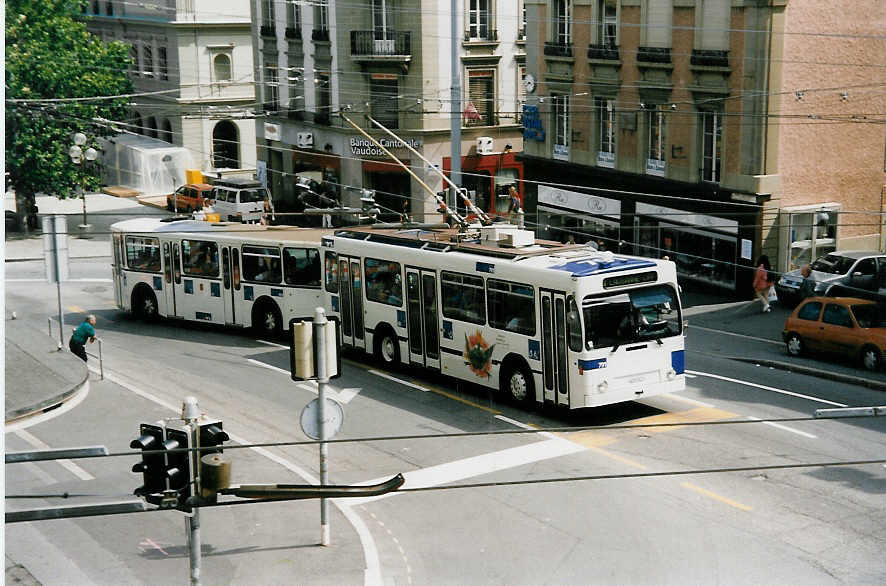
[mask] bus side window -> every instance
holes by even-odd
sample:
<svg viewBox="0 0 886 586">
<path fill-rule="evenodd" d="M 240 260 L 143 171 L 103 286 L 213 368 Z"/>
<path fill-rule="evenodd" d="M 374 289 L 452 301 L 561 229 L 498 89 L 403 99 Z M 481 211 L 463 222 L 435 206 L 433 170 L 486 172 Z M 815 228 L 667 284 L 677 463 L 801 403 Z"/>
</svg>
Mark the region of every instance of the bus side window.
<svg viewBox="0 0 886 586">
<path fill-rule="evenodd" d="M 320 268 L 319 253 L 316 249 L 298 248 L 284 248 L 284 278 L 286 284 L 300 286 L 311 286 L 315 287 L 320 285 Z"/>
<path fill-rule="evenodd" d="M 234 289 L 239 291 L 241 286 L 240 275 L 240 261 L 239 250 L 235 249 L 232 249 L 233 263 L 233 268 L 232 272 L 233 282 Z"/>
<path fill-rule="evenodd" d="M 489 323 L 492 327 L 527 335 L 534 335 L 536 325 L 534 302 L 534 290 L 532 286 L 491 279 L 487 279 L 487 298 L 489 317 Z"/>
<path fill-rule="evenodd" d="M 395 306 L 401 306 L 403 297 L 400 263 L 368 258 L 364 262 L 364 269 L 366 277 L 366 299 Z"/>
<path fill-rule="evenodd" d="M 177 285 L 181 283 L 181 269 L 179 251 L 179 244 L 175 243 L 173 246 L 173 267 L 174 281 Z"/>
<path fill-rule="evenodd" d="M 164 256 L 164 274 L 166 283 L 171 283 L 172 279 L 172 271 L 170 249 L 170 245 L 168 242 L 164 242 L 163 246 Z"/>
<path fill-rule="evenodd" d="M 325 254 L 325 285 L 326 291 L 333 293 L 337 293 L 339 288 L 339 284 L 337 260 L 337 253 L 327 251 Z"/>
<path fill-rule="evenodd" d="M 582 350 L 582 333 L 580 317 L 574 297 L 568 295 L 567 299 L 566 316 L 566 323 L 568 344 L 570 351 L 578 352 Z"/>
<path fill-rule="evenodd" d="M 441 292 L 443 312 L 445 317 L 483 325 L 486 320 L 486 313 L 484 287 L 483 278 L 444 271 L 441 274 Z"/>
<path fill-rule="evenodd" d="M 229 266 L 229 250 L 226 246 L 222 251 L 223 281 L 223 285 L 226 290 L 230 289 L 231 283 L 230 279 Z"/>
</svg>

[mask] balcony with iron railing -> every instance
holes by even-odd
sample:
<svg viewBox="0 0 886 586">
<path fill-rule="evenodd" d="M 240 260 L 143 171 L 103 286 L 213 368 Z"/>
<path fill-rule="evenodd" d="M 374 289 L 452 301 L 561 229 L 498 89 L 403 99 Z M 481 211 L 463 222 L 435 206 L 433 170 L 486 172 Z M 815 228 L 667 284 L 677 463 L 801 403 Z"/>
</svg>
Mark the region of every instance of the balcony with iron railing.
<svg viewBox="0 0 886 586">
<path fill-rule="evenodd" d="M 619 61 L 619 50 L 618 46 L 611 45 L 589 44 L 587 55 L 590 60 L 610 61 Z"/>
<path fill-rule="evenodd" d="M 354 61 L 369 63 L 373 62 L 398 63 L 407 63 L 411 61 L 411 33 L 407 31 L 396 31 L 392 30 L 380 31 L 356 31 L 351 31 L 351 56 Z"/>
<path fill-rule="evenodd" d="M 573 50 L 571 45 L 564 42 L 544 42 L 544 56 L 561 57 L 573 57 Z"/>
</svg>

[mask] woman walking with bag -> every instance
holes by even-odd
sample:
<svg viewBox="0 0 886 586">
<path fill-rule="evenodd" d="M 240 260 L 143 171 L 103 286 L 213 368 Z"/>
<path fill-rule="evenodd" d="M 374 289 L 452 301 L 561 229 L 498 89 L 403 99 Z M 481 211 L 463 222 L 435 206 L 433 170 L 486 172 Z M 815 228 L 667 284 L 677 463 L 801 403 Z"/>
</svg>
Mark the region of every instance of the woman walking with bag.
<svg viewBox="0 0 886 586">
<path fill-rule="evenodd" d="M 769 275 L 771 268 L 770 261 L 766 255 L 761 255 L 758 260 L 753 283 L 756 298 L 762 302 L 763 306 L 762 312 L 766 313 L 771 311 L 769 300 L 769 291 L 772 285 L 769 279 Z"/>
</svg>

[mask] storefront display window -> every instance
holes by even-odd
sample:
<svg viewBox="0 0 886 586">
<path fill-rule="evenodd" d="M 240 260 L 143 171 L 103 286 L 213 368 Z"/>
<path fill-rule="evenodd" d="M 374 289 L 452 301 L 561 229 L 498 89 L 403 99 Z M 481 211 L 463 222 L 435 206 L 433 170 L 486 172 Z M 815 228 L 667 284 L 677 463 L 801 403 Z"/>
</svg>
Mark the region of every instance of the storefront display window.
<svg viewBox="0 0 886 586">
<path fill-rule="evenodd" d="M 797 208 L 787 208 L 782 211 L 782 225 L 787 241 L 786 260 L 785 266 L 787 270 L 795 270 L 836 249 L 839 208 L 838 204 L 825 204 L 821 206 Z"/>
<path fill-rule="evenodd" d="M 561 242 L 570 242 L 570 235 L 576 243 L 581 244 L 589 242 L 594 242 L 599 250 L 619 251 L 620 229 L 618 222 L 589 216 L 572 214 L 566 215 L 555 210 L 539 207 L 539 229 L 543 238 Z"/>
</svg>

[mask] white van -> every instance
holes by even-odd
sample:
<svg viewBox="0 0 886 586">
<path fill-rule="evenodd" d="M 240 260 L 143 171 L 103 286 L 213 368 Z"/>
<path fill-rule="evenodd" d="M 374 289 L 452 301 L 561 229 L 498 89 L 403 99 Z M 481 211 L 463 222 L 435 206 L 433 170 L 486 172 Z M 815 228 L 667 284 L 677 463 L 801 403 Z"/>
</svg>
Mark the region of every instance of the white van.
<svg viewBox="0 0 886 586">
<path fill-rule="evenodd" d="M 231 178 L 216 181 L 210 196 L 212 208 L 219 216 L 221 221 L 229 221 L 250 223 L 259 222 L 266 216 L 268 220 L 273 216 L 273 205 L 268 191 L 259 180 Z"/>
</svg>

